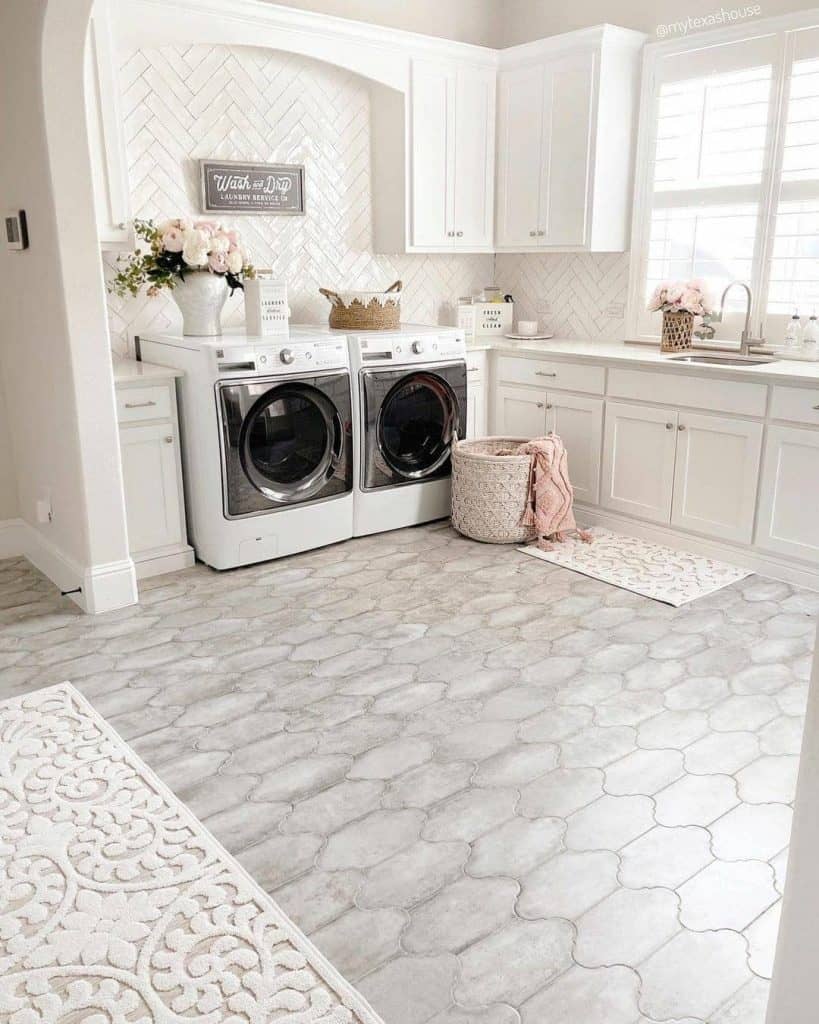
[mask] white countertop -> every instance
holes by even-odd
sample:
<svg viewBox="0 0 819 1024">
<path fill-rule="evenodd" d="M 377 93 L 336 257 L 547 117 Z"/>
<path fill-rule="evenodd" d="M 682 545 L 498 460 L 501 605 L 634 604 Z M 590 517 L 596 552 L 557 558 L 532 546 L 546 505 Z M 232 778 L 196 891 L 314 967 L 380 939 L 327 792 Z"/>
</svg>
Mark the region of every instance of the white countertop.
<svg viewBox="0 0 819 1024">
<path fill-rule="evenodd" d="M 128 359 L 114 358 L 113 362 L 114 384 L 136 383 L 154 381 L 165 381 L 184 376 L 184 371 L 175 368 Z"/>
<path fill-rule="evenodd" d="M 771 363 L 742 366 L 724 366 L 676 362 L 673 355 L 661 353 L 657 347 L 620 342 L 555 339 L 540 341 L 516 341 L 492 338 L 467 343 L 467 351 L 498 351 L 503 353 L 600 363 L 650 369 L 660 368 L 673 372 L 736 379 L 753 379 L 786 383 L 819 383 L 819 362 L 776 359 Z M 709 350 L 700 352 L 705 355 L 730 355 L 734 353 Z"/>
</svg>

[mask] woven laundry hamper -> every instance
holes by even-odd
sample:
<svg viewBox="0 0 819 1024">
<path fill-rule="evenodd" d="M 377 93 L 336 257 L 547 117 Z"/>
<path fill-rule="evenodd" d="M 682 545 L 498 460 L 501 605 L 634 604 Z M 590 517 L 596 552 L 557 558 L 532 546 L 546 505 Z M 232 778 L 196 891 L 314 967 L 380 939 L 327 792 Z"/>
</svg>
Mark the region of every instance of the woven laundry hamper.
<svg viewBox="0 0 819 1024">
<path fill-rule="evenodd" d="M 460 440 L 452 447 L 452 524 L 462 534 L 472 539 L 489 543 L 522 543 L 535 537 L 534 528 L 519 524 L 526 505 L 531 460 L 529 455 L 497 455 L 498 452 L 528 442 L 528 438 L 489 437 L 478 440 Z"/>
</svg>

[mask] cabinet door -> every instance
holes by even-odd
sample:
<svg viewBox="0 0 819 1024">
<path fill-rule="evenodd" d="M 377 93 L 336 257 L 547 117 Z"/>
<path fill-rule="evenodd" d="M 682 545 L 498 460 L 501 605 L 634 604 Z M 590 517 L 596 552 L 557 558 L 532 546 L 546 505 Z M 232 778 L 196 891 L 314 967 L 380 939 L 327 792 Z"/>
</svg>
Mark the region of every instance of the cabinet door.
<svg viewBox="0 0 819 1024">
<path fill-rule="evenodd" d="M 543 87 L 542 114 L 542 142 L 538 244 L 553 246 L 582 246 L 587 244 L 588 192 L 591 156 L 592 101 L 595 77 L 595 54 L 587 53 L 562 58 L 547 65 Z"/>
<path fill-rule="evenodd" d="M 412 240 L 414 246 L 451 247 L 454 243 L 453 223 L 455 110 L 456 76 L 453 69 L 430 62 L 413 62 L 412 93 Z"/>
<path fill-rule="evenodd" d="M 491 247 L 493 238 L 494 164 L 495 70 L 462 68 L 457 71 L 454 148 L 454 217 L 450 230 L 454 230 L 454 242 L 456 246 Z"/>
<path fill-rule="evenodd" d="M 767 436 L 760 494 L 759 515 L 756 543 L 760 548 L 819 563 L 819 432 L 783 426 L 769 426 Z"/>
<path fill-rule="evenodd" d="M 477 438 L 484 437 L 487 432 L 487 398 L 485 385 L 480 381 L 469 380 L 467 395 L 467 428 L 466 437 L 471 438 Z"/>
<path fill-rule="evenodd" d="M 122 118 L 119 107 L 119 90 L 116 51 L 109 0 L 95 0 L 89 25 L 84 70 L 86 109 L 93 184 L 99 237 L 103 249 L 119 249 L 132 246 L 133 241 L 130 226 L 130 198 Z"/>
<path fill-rule="evenodd" d="M 496 396 L 495 423 L 494 433 L 511 437 L 529 439 L 546 434 L 546 394 L 519 388 L 503 386 L 497 388 Z"/>
<path fill-rule="evenodd" d="M 677 446 L 672 513 L 672 525 L 729 540 L 750 544 L 752 539 L 762 438 L 762 424 L 721 417 L 680 412 L 677 430 Z"/>
<path fill-rule="evenodd" d="M 130 551 L 131 555 L 184 541 L 177 467 L 177 440 L 170 422 L 142 426 L 127 426 L 120 429 L 120 442 Z"/>
<path fill-rule="evenodd" d="M 670 409 L 607 402 L 603 466 L 603 486 L 601 502 L 606 507 L 645 519 L 665 523 L 670 521 L 671 512 L 677 430 L 677 412 Z"/>
<path fill-rule="evenodd" d="M 541 65 L 499 72 L 498 81 L 498 125 L 497 152 L 498 178 L 496 238 L 497 245 L 503 247 L 530 248 L 538 246 L 539 201 L 541 182 L 541 156 L 542 110 L 544 95 L 544 72 Z"/>
<path fill-rule="evenodd" d="M 602 442 L 603 400 L 553 392 L 549 392 L 547 399 L 547 429 L 556 433 L 560 436 L 567 450 L 569 475 L 576 501 L 597 505 L 599 500 L 600 457 Z"/>
</svg>

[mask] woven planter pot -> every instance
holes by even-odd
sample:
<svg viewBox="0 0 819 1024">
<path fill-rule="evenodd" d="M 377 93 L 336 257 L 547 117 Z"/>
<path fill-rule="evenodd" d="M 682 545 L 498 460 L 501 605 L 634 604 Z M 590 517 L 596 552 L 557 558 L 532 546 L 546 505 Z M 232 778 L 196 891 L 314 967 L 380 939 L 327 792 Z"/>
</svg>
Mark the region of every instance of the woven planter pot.
<svg viewBox="0 0 819 1024">
<path fill-rule="evenodd" d="M 329 322 L 330 327 L 336 329 L 360 331 L 371 331 L 397 329 L 400 325 L 400 295 L 402 288 L 402 283 L 399 279 L 384 292 L 343 292 L 339 293 L 323 288 L 318 289 L 331 303 Z"/>
<path fill-rule="evenodd" d="M 531 460 L 529 456 L 498 456 L 497 452 L 526 442 L 528 438 L 487 437 L 480 440 L 460 440 L 452 447 L 452 524 L 462 534 L 472 539 L 489 543 L 523 543 L 535 537 L 533 528 L 519 525 L 526 503 Z"/>
<path fill-rule="evenodd" d="M 686 312 L 664 312 L 661 339 L 661 352 L 676 352 L 692 348 L 693 314 Z"/>
</svg>

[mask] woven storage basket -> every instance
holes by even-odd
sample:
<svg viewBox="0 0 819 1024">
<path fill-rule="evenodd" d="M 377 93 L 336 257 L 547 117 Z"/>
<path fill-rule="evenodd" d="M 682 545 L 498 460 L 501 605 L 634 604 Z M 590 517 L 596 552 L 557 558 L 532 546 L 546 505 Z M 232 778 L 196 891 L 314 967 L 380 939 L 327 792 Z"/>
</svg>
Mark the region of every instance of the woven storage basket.
<svg viewBox="0 0 819 1024">
<path fill-rule="evenodd" d="M 692 348 L 693 315 L 688 312 L 664 312 L 663 316 L 661 340 L 661 352 L 673 352 L 685 350 Z"/>
<path fill-rule="evenodd" d="M 489 437 L 478 440 L 460 440 L 452 447 L 452 524 L 462 534 L 474 540 L 491 543 L 520 543 L 533 539 L 535 532 L 533 528 L 519 525 L 526 504 L 530 467 L 530 456 L 499 456 L 497 452 L 527 442 L 526 438 Z"/>
<path fill-rule="evenodd" d="M 336 292 L 323 288 L 318 289 L 331 303 L 329 322 L 330 328 L 361 331 L 397 329 L 400 325 L 400 293 L 402 289 L 402 283 L 399 279 L 384 292 Z"/>
</svg>

